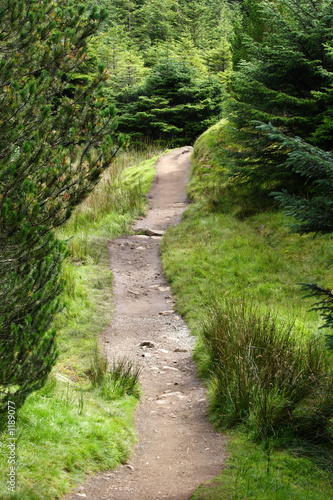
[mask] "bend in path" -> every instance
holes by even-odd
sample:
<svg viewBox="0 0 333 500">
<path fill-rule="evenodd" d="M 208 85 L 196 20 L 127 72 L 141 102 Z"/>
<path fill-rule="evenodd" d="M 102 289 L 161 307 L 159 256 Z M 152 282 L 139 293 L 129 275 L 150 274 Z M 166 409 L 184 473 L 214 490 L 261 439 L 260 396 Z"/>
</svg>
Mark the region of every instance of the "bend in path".
<svg viewBox="0 0 333 500">
<path fill-rule="evenodd" d="M 114 290 L 115 312 L 112 324 L 103 337 L 108 358 L 126 355 L 144 366 L 141 379 L 144 395 L 137 408 L 135 422 L 138 435 L 138 445 L 128 464 L 90 478 L 86 484 L 78 488 L 67 498 L 72 500 L 82 497 L 92 500 L 160 500 L 164 499 L 189 500 L 198 485 L 215 477 L 223 467 L 225 456 L 225 439 L 223 435 L 216 433 L 208 422 L 207 401 L 204 387 L 196 376 L 196 367 L 192 359 L 193 340 L 184 322 L 173 310 L 174 301 L 170 288 L 163 275 L 159 254 L 161 235 L 164 230 L 179 223 L 186 204 L 186 185 L 189 173 L 191 147 L 175 149 L 161 158 L 156 165 L 157 173 L 150 193 L 151 207 L 147 217 L 137 222 L 135 229 L 144 230 L 150 235 L 137 234 L 110 242 L 111 267 L 114 275 Z"/>
</svg>

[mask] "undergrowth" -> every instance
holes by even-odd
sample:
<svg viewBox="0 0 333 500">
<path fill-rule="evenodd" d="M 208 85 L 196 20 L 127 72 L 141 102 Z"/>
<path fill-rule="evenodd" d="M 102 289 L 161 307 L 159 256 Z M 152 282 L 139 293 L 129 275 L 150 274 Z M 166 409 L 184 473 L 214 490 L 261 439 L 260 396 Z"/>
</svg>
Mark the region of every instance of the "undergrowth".
<svg viewBox="0 0 333 500">
<path fill-rule="evenodd" d="M 202 350 L 207 353 L 205 371 L 211 387 L 211 408 L 215 421 L 226 429 L 240 423 L 245 424 L 257 441 L 264 441 L 271 437 L 291 438 L 296 436 L 319 442 L 333 439 L 333 427 L 330 421 L 333 415 L 333 380 L 332 357 L 325 348 L 322 337 L 303 338 L 295 332 L 292 323 L 281 325 L 270 312 L 263 313 L 258 307 L 241 299 L 234 300 L 230 298 L 221 303 L 214 303 L 209 307 L 201 328 L 202 342 Z"/>
<path fill-rule="evenodd" d="M 107 400 L 111 400 L 120 398 L 126 395 L 140 396 L 139 379 L 141 368 L 135 364 L 135 362 L 125 357 L 114 359 L 110 363 L 106 357 L 96 350 L 92 366 L 89 371 L 89 377 L 97 391 Z"/>
</svg>

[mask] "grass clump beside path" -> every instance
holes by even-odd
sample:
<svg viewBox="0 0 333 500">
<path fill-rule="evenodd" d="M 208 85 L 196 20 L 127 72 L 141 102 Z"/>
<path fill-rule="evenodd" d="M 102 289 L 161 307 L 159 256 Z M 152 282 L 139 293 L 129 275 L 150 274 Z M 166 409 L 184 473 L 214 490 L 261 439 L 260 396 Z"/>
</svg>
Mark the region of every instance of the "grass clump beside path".
<svg viewBox="0 0 333 500">
<path fill-rule="evenodd" d="M 145 196 L 154 177 L 156 160 L 163 151 L 154 150 L 139 152 L 128 150 L 121 155 L 104 175 L 96 190 L 76 211 L 66 225 L 58 231 L 58 236 L 67 242 L 70 253 L 64 268 L 67 284 L 63 295 L 64 309 L 55 320 L 58 337 L 59 357 L 46 385 L 40 390 L 31 395 L 16 416 L 16 481 L 15 494 L 8 489 L 8 435 L 6 427 L 0 437 L 0 483 L 1 499 L 42 500 L 59 498 L 78 482 L 84 480 L 87 474 L 114 467 L 125 460 L 135 443 L 133 416 L 139 394 L 138 379 L 139 371 L 126 360 L 116 360 L 108 364 L 98 350 L 98 335 L 109 325 L 112 315 L 112 274 L 109 268 L 107 241 L 128 232 L 133 219 L 144 213 L 147 202 Z M 150 155 L 151 159 L 142 163 Z"/>
<path fill-rule="evenodd" d="M 310 311 L 313 301 L 304 298 L 299 283 L 318 282 L 329 289 L 333 278 L 332 269 L 329 265 L 331 254 L 331 240 L 328 236 L 315 238 L 311 235 L 299 236 L 288 231 L 289 218 L 262 198 L 256 201 L 249 185 L 248 194 L 244 185 L 238 192 L 236 181 L 229 181 L 227 175 L 228 164 L 224 157 L 224 147 L 234 148 L 226 122 L 222 121 L 200 137 L 194 148 L 192 173 L 188 192 L 193 201 L 180 226 L 168 230 L 163 240 L 162 251 L 164 270 L 178 299 L 177 307 L 197 337 L 195 356 L 199 371 L 206 381 L 210 396 L 212 421 L 220 428 L 237 430 L 230 449 L 231 455 L 229 465 L 216 482 L 199 488 L 193 499 L 240 499 L 253 498 L 289 500 L 295 498 L 333 498 L 332 476 L 333 406 L 333 360 L 325 345 L 323 333 L 317 333 L 322 321 L 317 312 Z"/>
<path fill-rule="evenodd" d="M 205 374 L 209 378 L 211 387 L 211 406 L 213 414 L 218 424 L 227 429 L 243 422 L 257 441 L 266 441 L 270 438 L 288 440 L 292 437 L 299 436 L 313 440 L 332 439 L 332 427 L 331 422 L 333 403 L 333 384 L 332 359 L 319 337 L 311 337 L 305 341 L 299 338 L 292 324 L 281 325 L 270 312 L 264 313 L 252 304 L 239 300 L 230 298 L 219 304 L 212 304 L 202 328 L 202 352 L 207 355 Z"/>
</svg>

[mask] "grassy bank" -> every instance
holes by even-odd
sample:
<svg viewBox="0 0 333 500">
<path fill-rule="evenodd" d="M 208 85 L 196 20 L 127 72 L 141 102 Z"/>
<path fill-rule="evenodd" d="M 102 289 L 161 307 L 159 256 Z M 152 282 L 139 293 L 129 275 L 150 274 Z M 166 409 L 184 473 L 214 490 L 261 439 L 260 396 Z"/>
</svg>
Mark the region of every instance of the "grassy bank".
<svg viewBox="0 0 333 500">
<path fill-rule="evenodd" d="M 245 191 L 237 192 L 237 186 L 229 182 L 225 174 L 228 167 L 223 155 L 224 147 L 233 147 L 226 124 L 222 122 L 201 136 L 195 145 L 189 193 L 193 201 L 181 225 L 168 231 L 163 240 L 163 263 L 165 272 L 178 299 L 177 307 L 198 338 L 195 355 L 199 371 L 206 381 L 210 395 L 212 420 L 222 429 L 238 429 L 237 439 L 231 450 L 229 466 L 214 485 L 200 488 L 193 498 L 230 499 L 261 498 L 265 499 L 316 498 L 333 498 L 332 476 L 326 464 L 333 460 L 329 451 L 332 440 L 332 355 L 325 349 L 323 332 L 317 333 L 322 321 L 316 312 L 310 310 L 314 300 L 304 299 L 299 282 L 318 282 L 327 287 L 332 283 L 332 267 L 328 265 L 331 255 L 331 239 L 327 237 L 300 236 L 290 233 L 286 225 L 291 221 L 275 207 L 268 208 L 267 201 L 257 203 Z M 324 464 L 314 458 L 329 455 Z"/>
<path fill-rule="evenodd" d="M 67 284 L 63 297 L 64 307 L 56 319 L 59 354 L 57 363 L 44 388 L 30 396 L 16 417 L 16 489 L 15 494 L 8 490 L 8 434 L 5 430 L 0 437 L 1 446 L 0 463 L 0 484 L 1 498 L 35 500 L 59 498 L 79 481 L 84 480 L 87 474 L 111 468 L 126 460 L 135 442 L 133 414 L 137 401 L 138 392 L 136 372 L 133 366 L 134 378 L 120 388 L 119 369 L 124 374 L 121 383 L 125 380 L 128 366 L 120 365 L 108 367 L 98 349 L 98 335 L 109 325 L 112 315 L 112 274 L 109 268 L 107 241 L 129 231 L 131 222 L 146 210 L 146 194 L 154 176 L 154 166 L 160 151 L 149 150 L 142 153 L 129 150 L 119 157 L 105 174 L 97 189 L 76 211 L 65 227 L 58 231 L 58 236 L 66 240 L 71 254 L 64 267 Z"/>
<path fill-rule="evenodd" d="M 230 436 L 230 442 L 229 449 L 230 457 L 227 461 L 227 467 L 220 476 L 210 483 L 200 486 L 193 495 L 192 500 L 329 500 L 333 498 L 332 487 L 332 475 L 330 469 L 330 456 L 312 457 L 304 456 L 304 450 L 294 449 L 294 453 L 288 452 L 282 449 L 272 449 L 269 454 L 265 448 L 250 441 L 243 432 L 233 432 Z"/>
</svg>

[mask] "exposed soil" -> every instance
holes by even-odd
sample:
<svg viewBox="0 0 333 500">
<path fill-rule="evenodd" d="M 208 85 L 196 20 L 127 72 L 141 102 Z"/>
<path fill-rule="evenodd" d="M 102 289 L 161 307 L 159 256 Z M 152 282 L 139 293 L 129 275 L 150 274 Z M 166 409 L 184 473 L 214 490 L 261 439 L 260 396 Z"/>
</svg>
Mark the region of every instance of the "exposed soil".
<svg viewBox="0 0 333 500">
<path fill-rule="evenodd" d="M 135 421 L 138 437 L 138 444 L 131 459 L 125 464 L 112 471 L 105 472 L 90 478 L 85 485 L 77 488 L 67 499 L 73 500 L 82 497 L 92 500 L 110 499 L 119 500 L 160 500 L 164 499 L 189 500 L 198 485 L 213 478 L 222 470 L 225 458 L 225 436 L 216 433 L 208 422 L 207 401 L 204 387 L 197 377 L 195 364 L 192 360 L 193 339 L 183 321 L 173 310 L 174 300 L 161 268 L 159 250 L 162 234 L 169 227 L 179 223 L 186 204 L 186 184 L 189 175 L 191 147 L 175 149 L 161 158 L 157 164 L 157 173 L 150 194 L 151 208 L 146 217 L 136 223 L 134 229 L 142 233 L 116 240 L 109 244 L 112 271 L 114 275 L 114 290 L 115 312 L 112 324 L 102 338 L 109 358 L 126 355 L 143 366 L 141 381 L 144 393 L 136 412 Z"/>
</svg>

